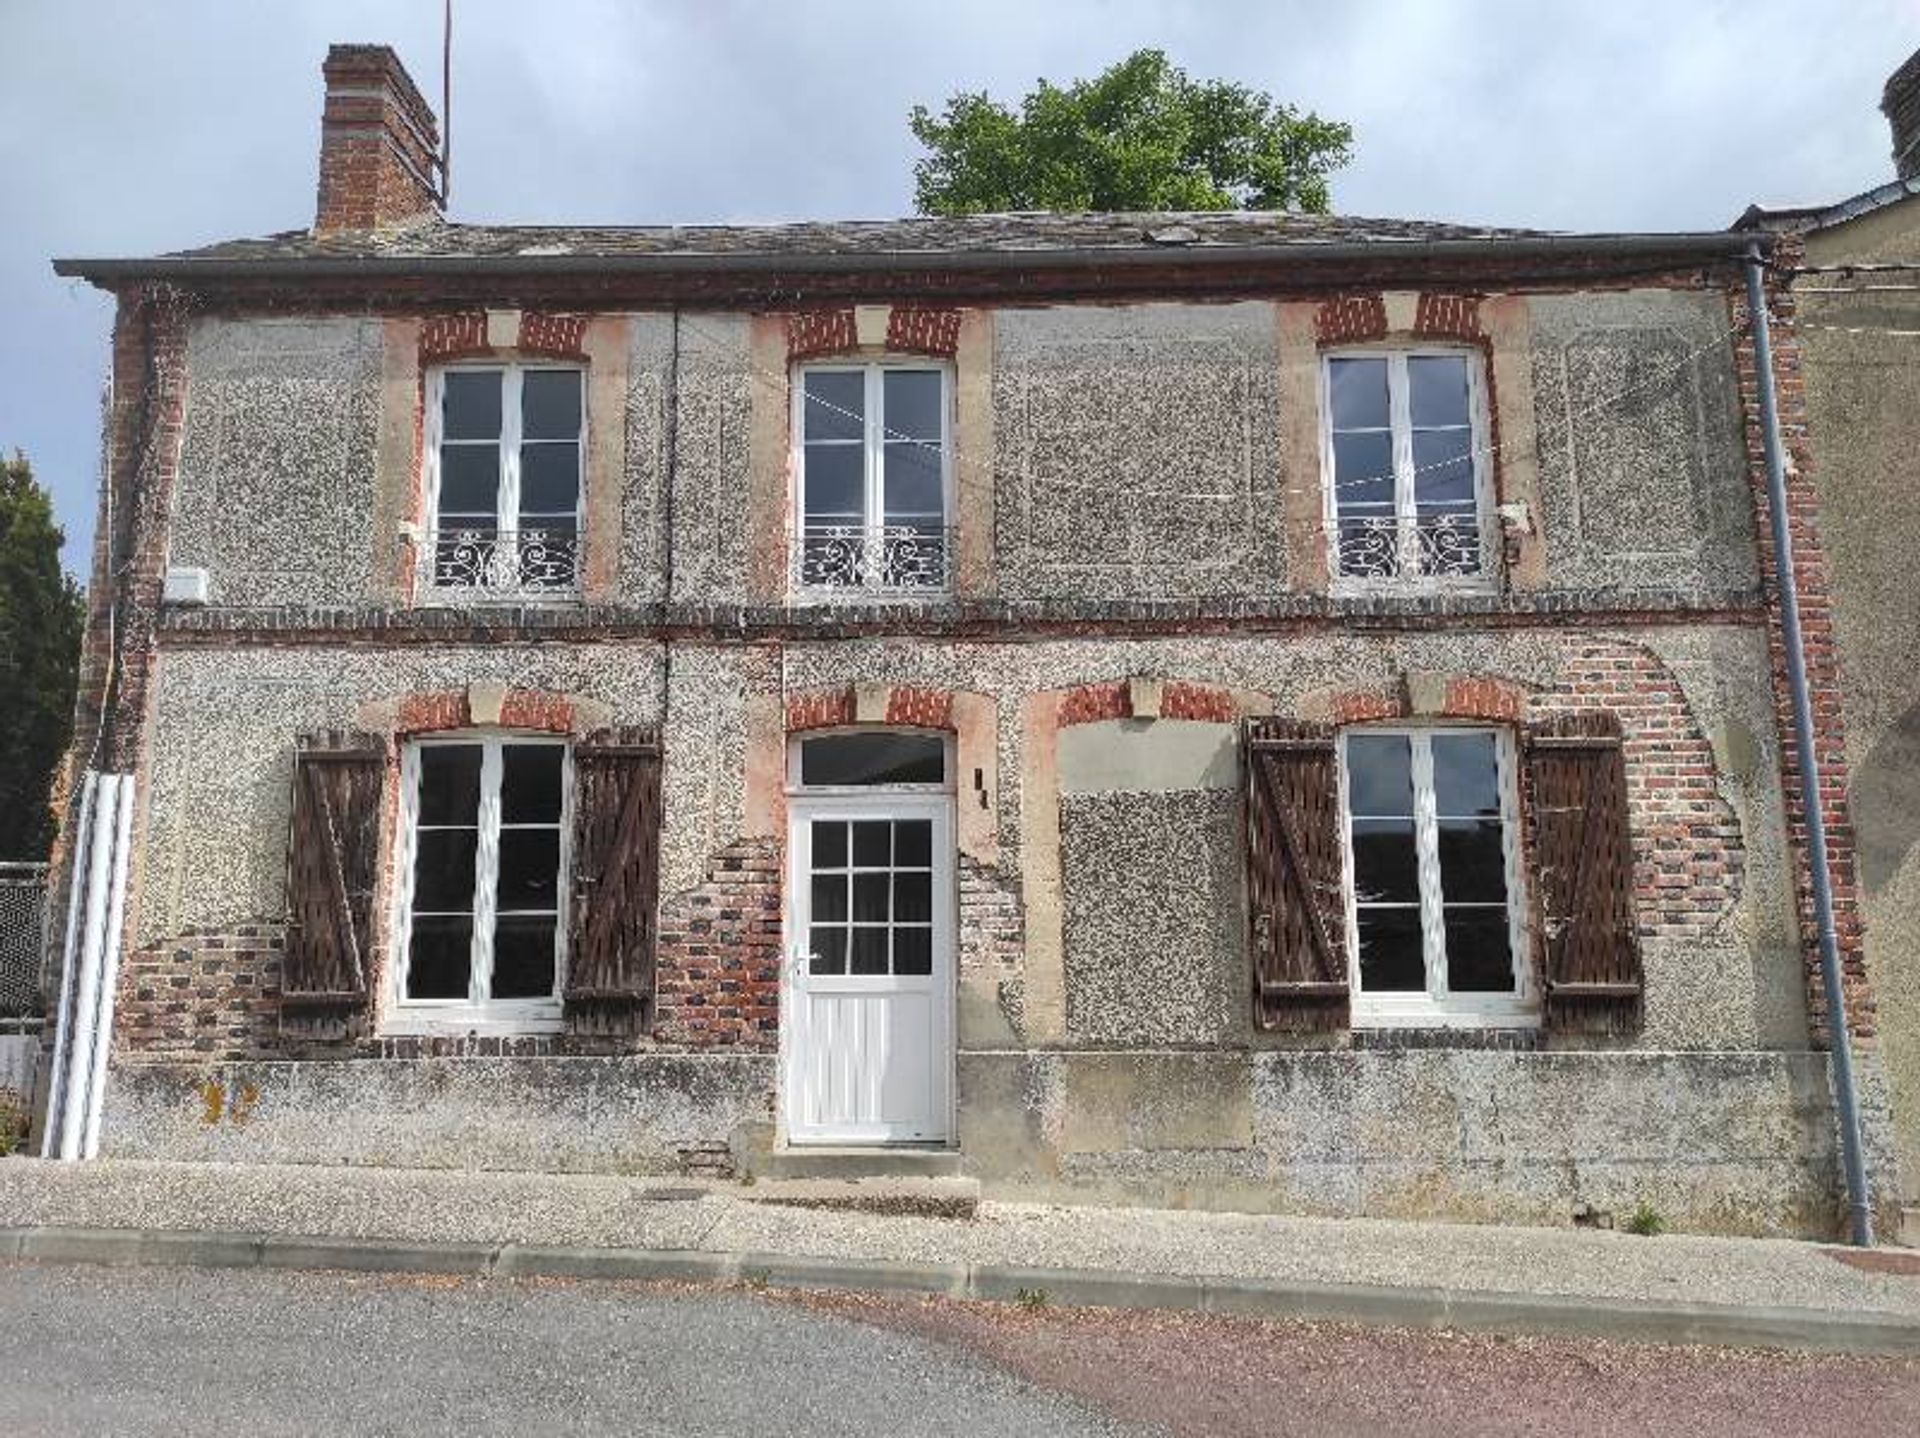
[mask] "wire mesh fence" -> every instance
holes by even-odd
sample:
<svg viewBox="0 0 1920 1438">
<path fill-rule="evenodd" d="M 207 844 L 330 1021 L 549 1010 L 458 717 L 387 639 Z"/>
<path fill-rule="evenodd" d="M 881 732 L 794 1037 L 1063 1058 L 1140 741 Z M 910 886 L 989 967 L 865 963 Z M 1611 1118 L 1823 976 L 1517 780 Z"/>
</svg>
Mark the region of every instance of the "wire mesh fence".
<svg viewBox="0 0 1920 1438">
<path fill-rule="evenodd" d="M 46 863 L 0 863 L 0 1019 L 38 1016 L 41 1010 L 40 985 L 47 882 Z"/>
</svg>

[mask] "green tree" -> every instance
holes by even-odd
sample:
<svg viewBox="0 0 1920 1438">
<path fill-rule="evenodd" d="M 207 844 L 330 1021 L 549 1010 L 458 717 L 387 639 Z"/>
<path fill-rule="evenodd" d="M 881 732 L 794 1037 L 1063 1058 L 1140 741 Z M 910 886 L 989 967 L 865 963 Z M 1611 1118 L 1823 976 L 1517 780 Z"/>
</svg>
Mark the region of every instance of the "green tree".
<svg viewBox="0 0 1920 1438">
<path fill-rule="evenodd" d="M 1059 88 L 1044 80 L 1022 100 L 1018 114 L 983 93 L 955 94 L 938 117 L 921 105 L 910 112 L 911 130 L 928 152 L 915 164 L 916 204 L 924 214 L 953 215 L 1022 210 L 1072 211 L 1286 209 L 1325 213 L 1329 203 L 1328 174 L 1349 162 L 1352 133 L 1348 125 L 1305 114 L 1236 83 L 1192 81 L 1159 50 L 1142 49 L 1095 78 Z"/>
<path fill-rule="evenodd" d="M 54 772 L 69 741 L 84 620 L 82 592 L 61 568 L 59 555 L 64 536 L 55 523 L 50 494 L 35 481 L 26 458 L 17 452 L 11 460 L 0 458 L 0 859 L 45 859 L 56 825 L 47 800 Z"/>
</svg>

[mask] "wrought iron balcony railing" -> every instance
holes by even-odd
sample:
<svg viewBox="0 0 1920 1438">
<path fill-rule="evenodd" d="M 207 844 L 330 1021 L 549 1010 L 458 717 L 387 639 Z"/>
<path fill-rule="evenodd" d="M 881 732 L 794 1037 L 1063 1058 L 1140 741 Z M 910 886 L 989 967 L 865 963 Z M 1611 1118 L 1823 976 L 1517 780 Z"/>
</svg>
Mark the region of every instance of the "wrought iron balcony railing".
<svg viewBox="0 0 1920 1438">
<path fill-rule="evenodd" d="M 939 525 L 897 524 L 889 525 L 807 525 L 800 530 L 794 540 L 794 581 L 799 588 L 816 591 L 849 590 L 895 593 L 940 590 L 949 586 L 954 547 L 954 530 Z"/>
<path fill-rule="evenodd" d="M 516 530 L 445 528 L 434 531 L 422 546 L 420 560 L 423 591 L 493 599 L 540 598 L 566 594 L 576 589 L 579 540 L 577 529 L 523 528 Z"/>
<path fill-rule="evenodd" d="M 1329 545 L 1334 559 L 1333 572 L 1338 578 L 1364 581 L 1409 580 L 1476 580 L 1493 572 L 1489 529 L 1475 512 L 1404 517 L 1391 515 L 1340 517 L 1329 524 Z"/>
</svg>

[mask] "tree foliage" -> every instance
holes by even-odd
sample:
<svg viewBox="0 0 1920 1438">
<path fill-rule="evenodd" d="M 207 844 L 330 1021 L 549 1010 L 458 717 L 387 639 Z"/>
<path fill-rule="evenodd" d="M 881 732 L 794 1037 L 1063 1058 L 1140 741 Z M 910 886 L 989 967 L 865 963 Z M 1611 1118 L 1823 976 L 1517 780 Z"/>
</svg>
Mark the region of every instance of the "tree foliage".
<svg viewBox="0 0 1920 1438">
<path fill-rule="evenodd" d="M 983 93 L 954 94 L 938 117 L 921 105 L 910 112 L 911 130 L 928 152 L 915 164 L 916 204 L 924 214 L 953 215 L 1022 210 L 1070 211 L 1290 209 L 1324 213 L 1329 205 L 1328 175 L 1350 160 L 1351 128 L 1273 101 L 1272 96 L 1224 81 L 1194 82 L 1159 50 L 1144 48 L 1094 78 L 1059 88 L 1044 80 L 1021 103 L 1018 114 Z"/>
<path fill-rule="evenodd" d="M 0 859 L 45 859 L 56 826 L 49 805 L 49 787 L 70 735 L 84 617 L 81 590 L 62 570 L 59 556 L 64 537 L 54 520 L 50 494 L 34 480 L 28 460 L 17 452 L 11 460 L 0 458 Z"/>
</svg>

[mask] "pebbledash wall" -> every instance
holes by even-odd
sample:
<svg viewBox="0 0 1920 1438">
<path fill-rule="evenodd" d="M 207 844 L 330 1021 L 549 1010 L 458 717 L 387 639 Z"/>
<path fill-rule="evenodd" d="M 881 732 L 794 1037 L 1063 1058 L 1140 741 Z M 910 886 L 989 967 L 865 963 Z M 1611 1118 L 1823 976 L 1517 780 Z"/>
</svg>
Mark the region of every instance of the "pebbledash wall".
<svg viewBox="0 0 1920 1438">
<path fill-rule="evenodd" d="M 857 719 L 945 728 L 957 736 L 960 852 L 959 1153 L 989 1193 L 1293 1211 L 1567 1222 L 1579 1206 L 1617 1213 L 1645 1200 L 1685 1228 L 1826 1233 L 1841 1196 L 1824 1040 L 1810 1003 L 1750 454 L 1728 289 L 1695 283 L 1522 293 L 1383 291 L 1207 303 L 1085 303 L 888 311 L 896 347 L 952 357 L 961 538 L 956 596 L 921 607 L 786 604 L 788 362 L 855 341 L 851 313 L 593 312 L 560 337 L 590 361 L 585 605 L 512 612 L 411 608 L 407 525 L 416 522 L 420 372 L 460 326 L 414 310 L 280 313 L 186 306 L 177 450 L 137 469 L 157 514 L 143 554 L 211 573 L 208 607 L 155 610 L 140 691 L 138 853 L 103 1146 L 109 1156 L 675 1172 L 750 1168 L 775 1140 L 785 745 L 794 732 Z M 1450 715 L 1514 722 L 1576 708 L 1613 708 L 1624 721 L 1645 978 L 1645 1024 L 1625 1038 L 1384 1032 L 1281 1039 L 1253 1031 L 1245 932 L 1238 720 L 1267 712 L 1333 721 Z M 610 1052 L 555 1038 L 382 1038 L 377 1008 L 335 1044 L 282 1035 L 277 1002 L 292 759 L 298 735 L 332 727 L 400 735 L 490 715 L 552 732 L 658 724 L 664 756 L 659 977 L 651 1032 Z M 1446 600 L 1329 597 L 1321 535 L 1318 351 L 1325 342 L 1439 335 L 1479 346 L 1488 358 L 1506 577 L 1499 593 Z M 1851 890 L 1842 882 L 1870 1147 L 1882 1205 L 1895 1191 Z M 520 343 L 553 321 L 524 312 Z"/>
</svg>

